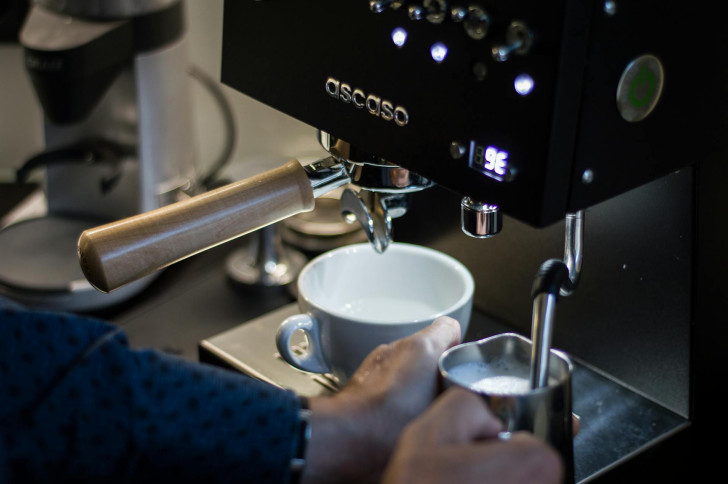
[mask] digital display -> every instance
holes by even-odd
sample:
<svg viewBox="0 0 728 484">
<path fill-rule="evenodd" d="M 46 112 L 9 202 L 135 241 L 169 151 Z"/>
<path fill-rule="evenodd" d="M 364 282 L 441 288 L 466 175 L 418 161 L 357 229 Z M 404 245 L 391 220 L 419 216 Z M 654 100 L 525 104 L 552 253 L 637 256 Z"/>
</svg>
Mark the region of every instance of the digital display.
<svg viewBox="0 0 728 484">
<path fill-rule="evenodd" d="M 470 144 L 469 161 L 469 166 L 473 169 L 486 175 L 498 181 L 504 181 L 508 175 L 509 157 L 508 151 L 503 150 L 495 146 L 479 144 L 472 140 Z"/>
</svg>

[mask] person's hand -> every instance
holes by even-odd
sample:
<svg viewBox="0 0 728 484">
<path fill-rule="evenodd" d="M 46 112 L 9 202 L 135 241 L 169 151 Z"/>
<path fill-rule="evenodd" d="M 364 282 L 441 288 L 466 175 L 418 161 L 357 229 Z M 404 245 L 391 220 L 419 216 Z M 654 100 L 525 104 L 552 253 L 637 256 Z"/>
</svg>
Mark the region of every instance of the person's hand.
<svg viewBox="0 0 728 484">
<path fill-rule="evenodd" d="M 307 453 L 307 465 L 303 477 L 303 482 L 314 482 L 379 481 L 400 434 L 406 425 L 425 410 L 435 397 L 438 389 L 437 362 L 440 355 L 448 348 L 460 342 L 461 332 L 459 323 L 451 318 L 443 317 L 414 335 L 377 348 L 367 357 L 342 391 L 332 397 L 311 398 L 311 437 Z"/>
<path fill-rule="evenodd" d="M 555 484 L 563 481 L 563 464 L 557 452 L 551 447 L 525 432 L 514 433 L 508 441 L 497 439 L 502 424 L 488 409 L 480 397 L 462 388 L 452 388 L 443 394 L 423 415 L 412 422 L 404 431 L 384 476 L 384 484 L 413 483 L 423 484 L 456 482 L 460 484 L 475 483 L 519 484 L 524 483 Z"/>
</svg>

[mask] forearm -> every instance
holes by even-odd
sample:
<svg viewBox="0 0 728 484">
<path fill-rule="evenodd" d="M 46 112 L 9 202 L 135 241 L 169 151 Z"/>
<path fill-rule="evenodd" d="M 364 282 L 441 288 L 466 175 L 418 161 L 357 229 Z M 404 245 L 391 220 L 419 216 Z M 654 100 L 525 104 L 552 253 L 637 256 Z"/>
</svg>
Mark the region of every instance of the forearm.
<svg viewBox="0 0 728 484">
<path fill-rule="evenodd" d="M 135 398 L 136 415 L 134 440 L 141 463 L 134 470 L 134 474 L 148 478 L 156 475 L 160 481 L 175 480 L 203 482 L 213 476 L 218 482 L 285 482 L 289 475 L 288 467 L 297 443 L 298 415 L 299 402 L 294 394 L 232 372 L 180 360 L 151 352 L 138 354 L 139 393 Z"/>
<path fill-rule="evenodd" d="M 299 404 L 296 395 L 231 372 L 194 363 L 153 351 L 129 350 L 124 336 L 111 325 L 67 315 L 34 312 L 6 305 L 0 309 L 0 434 L 4 447 L 0 453 L 0 480 L 46 482 L 95 480 L 106 483 L 110 480 L 201 482 L 213 477 L 216 481 L 285 482 L 288 478 L 288 465 L 296 448 Z"/>
</svg>

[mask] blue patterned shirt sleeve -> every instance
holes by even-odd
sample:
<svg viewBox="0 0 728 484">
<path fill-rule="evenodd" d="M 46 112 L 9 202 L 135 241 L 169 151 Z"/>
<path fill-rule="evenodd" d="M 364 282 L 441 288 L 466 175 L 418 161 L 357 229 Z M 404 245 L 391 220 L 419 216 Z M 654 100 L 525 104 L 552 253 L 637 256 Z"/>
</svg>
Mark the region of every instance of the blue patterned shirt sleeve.
<svg viewBox="0 0 728 484">
<path fill-rule="evenodd" d="M 289 480 L 289 464 L 298 444 L 298 399 L 294 394 L 230 371 L 191 362 L 153 350 L 131 350 L 122 331 L 107 323 L 65 314 L 31 311 L 15 306 L 0 298 L 0 483 L 51 482 L 193 482 L 207 484 L 218 482 L 277 483 Z"/>
</svg>

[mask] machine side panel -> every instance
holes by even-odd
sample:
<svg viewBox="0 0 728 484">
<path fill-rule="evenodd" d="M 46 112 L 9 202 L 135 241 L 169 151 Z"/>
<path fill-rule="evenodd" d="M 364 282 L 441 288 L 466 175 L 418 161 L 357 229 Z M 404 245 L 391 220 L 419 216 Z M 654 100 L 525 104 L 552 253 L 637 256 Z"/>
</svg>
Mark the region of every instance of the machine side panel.
<svg viewBox="0 0 728 484">
<path fill-rule="evenodd" d="M 725 45 L 727 32 L 720 15 L 711 15 L 709 7 L 693 3 L 688 9 L 683 3 L 649 0 L 635 2 L 620 2 L 612 16 L 600 8 L 595 9 L 592 20 L 592 29 L 572 184 L 572 193 L 569 205 L 572 210 L 591 205 L 622 192 L 627 188 L 638 186 L 690 164 L 698 163 L 717 150 L 727 156 L 728 148 L 720 119 L 726 111 L 725 87 L 728 83 L 725 69 L 728 59 L 724 50 L 716 47 Z M 663 69 L 661 95 L 653 109 L 644 119 L 629 121 L 622 116 L 618 107 L 618 91 L 622 77 L 622 100 L 639 109 L 648 109 L 651 94 L 659 89 L 659 77 L 644 61 L 646 55 L 658 59 Z M 583 177 L 588 170 L 591 175 L 591 183 L 585 183 Z"/>
</svg>

